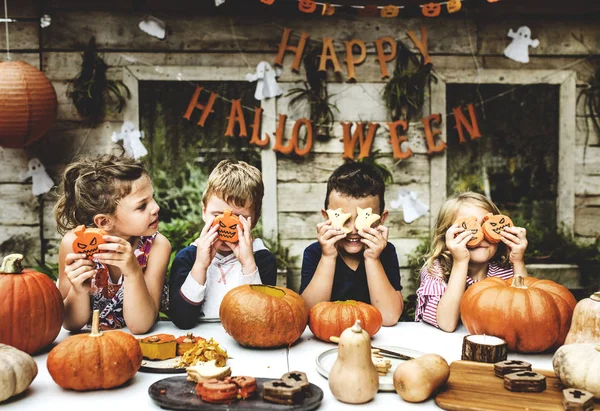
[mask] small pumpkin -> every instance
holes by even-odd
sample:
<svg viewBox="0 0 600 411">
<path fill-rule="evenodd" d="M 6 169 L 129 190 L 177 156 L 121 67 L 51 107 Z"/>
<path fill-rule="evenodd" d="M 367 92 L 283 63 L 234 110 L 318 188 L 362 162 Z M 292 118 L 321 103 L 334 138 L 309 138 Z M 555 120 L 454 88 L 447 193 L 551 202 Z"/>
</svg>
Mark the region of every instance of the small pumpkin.
<svg viewBox="0 0 600 411">
<path fill-rule="evenodd" d="M 343 330 L 339 340 L 337 357 L 329 374 L 329 386 L 334 397 L 340 401 L 353 404 L 360 404 L 368 402 L 374 398 L 379 388 L 379 376 L 371 357 L 371 349 L 370 338 L 367 332 L 361 328 L 361 320 L 356 320 L 353 326 Z"/>
<path fill-rule="evenodd" d="M 31 269 L 22 269 L 23 254 L 11 254 L 4 258 L 0 271 L 0 343 L 10 345 L 29 354 L 34 354 L 54 341 L 60 332 L 64 317 L 64 308 L 61 295 L 57 287 L 48 276 Z"/>
<path fill-rule="evenodd" d="M 600 345 L 587 343 L 578 343 L 561 346 L 556 352 L 553 357 L 553 367 L 557 376 L 566 387 L 571 388 L 576 388 L 588 391 L 593 394 L 595 398 L 600 398 Z"/>
<path fill-rule="evenodd" d="M 220 319 L 223 327 L 239 344 L 249 347 L 271 347 L 290 346 L 301 336 L 306 327 L 308 319 L 308 310 L 302 297 L 288 288 L 265 285 L 243 285 L 230 290 L 224 297 L 220 306 Z"/>
<path fill-rule="evenodd" d="M 421 6 L 422 8 L 422 14 L 427 17 L 436 17 L 440 15 L 441 11 L 441 4 L 437 3 L 429 3 Z"/>
<path fill-rule="evenodd" d="M 238 234 L 237 227 L 240 223 L 239 219 L 236 215 L 232 214 L 232 210 L 228 209 L 225 209 L 223 214 L 215 218 L 212 224 L 213 226 L 218 225 L 219 227 L 218 232 L 218 236 L 219 240 L 233 243 L 238 242 Z"/>
<path fill-rule="evenodd" d="M 379 331 L 382 325 L 382 315 L 376 307 L 362 302 L 351 300 L 346 301 L 322 302 L 317 304 L 311 308 L 309 315 L 309 327 L 312 333 L 319 339 L 329 342 L 332 336 L 339 337 L 343 331 L 354 324 L 356 320 L 360 320 L 362 327 L 371 337 Z"/>
<path fill-rule="evenodd" d="M 489 242 L 493 244 L 500 242 L 502 238 L 501 233 L 505 228 L 513 226 L 513 222 L 508 216 L 502 215 L 495 215 L 491 213 L 487 213 L 483 218 L 482 223 L 482 229 L 485 239 Z"/>
<path fill-rule="evenodd" d="M 567 288 L 550 280 L 541 280 L 530 277 L 513 276 L 513 279 L 504 280 L 494 277 L 489 277 L 470 286 L 463 295 L 460 306 L 461 319 L 470 334 L 495 336 L 505 340 L 510 351 L 526 353 L 535 353 L 557 348 L 564 343 L 571 323 L 571 319 L 576 303 L 575 298 Z"/>
<path fill-rule="evenodd" d="M 86 228 L 85 225 L 79 225 L 73 232 L 76 236 L 76 237 L 72 245 L 73 252 L 78 253 L 85 253 L 88 259 L 92 259 L 94 254 L 98 253 L 98 245 L 105 243 L 103 236 L 107 234 L 104 230 L 96 228 Z"/>
<path fill-rule="evenodd" d="M 398 16 L 399 12 L 399 7 L 394 5 L 388 5 L 381 8 L 381 17 L 388 18 L 393 18 Z"/>
<path fill-rule="evenodd" d="M 577 303 L 573 315 L 570 329 L 565 340 L 565 344 L 582 343 L 596 343 L 600 344 L 600 292 L 596 292 L 588 298 L 583 299 Z"/>
<path fill-rule="evenodd" d="M 467 231 L 471 231 L 473 234 L 472 238 L 466 244 L 468 248 L 475 248 L 479 246 L 484 240 L 484 236 L 481 225 L 478 222 L 477 218 L 474 216 L 468 216 L 466 217 L 462 217 L 456 220 L 454 224 L 458 224 L 460 228 L 461 227 Z"/>
<path fill-rule="evenodd" d="M 421 402 L 426 400 L 448 380 L 450 373 L 450 368 L 446 360 L 442 357 L 436 354 L 426 354 L 422 356 L 405 362 L 398 365 L 394 372 L 393 378 L 395 390 L 405 402 Z"/>
<path fill-rule="evenodd" d="M 176 340 L 177 344 L 177 355 L 182 355 L 196 345 L 197 342 L 201 340 L 206 340 L 203 338 L 198 336 L 194 336 L 190 331 L 187 335 L 178 337 Z"/>
<path fill-rule="evenodd" d="M 79 391 L 107 389 L 122 385 L 132 377 L 141 368 L 142 358 L 142 352 L 138 341 L 130 334 L 120 331 L 110 331 L 102 333 L 99 330 L 99 310 L 94 310 L 93 315 L 91 333 L 74 335 L 67 338 L 51 350 L 47 359 L 47 368 L 53 380 L 63 388 Z"/>
<path fill-rule="evenodd" d="M 306 13 L 313 13 L 316 9 L 317 5 L 315 1 L 313 0 L 299 0 L 298 5 L 298 9 L 303 12 Z"/>
<path fill-rule="evenodd" d="M 30 355 L 9 345 L 0 344 L 0 403 L 12 397 L 21 393 L 27 389 L 37 375 L 38 371 L 37 365 Z"/>
<path fill-rule="evenodd" d="M 448 13 L 453 13 L 457 12 L 461 10 L 462 6 L 461 0 L 449 0 L 447 4 L 447 9 Z"/>
</svg>

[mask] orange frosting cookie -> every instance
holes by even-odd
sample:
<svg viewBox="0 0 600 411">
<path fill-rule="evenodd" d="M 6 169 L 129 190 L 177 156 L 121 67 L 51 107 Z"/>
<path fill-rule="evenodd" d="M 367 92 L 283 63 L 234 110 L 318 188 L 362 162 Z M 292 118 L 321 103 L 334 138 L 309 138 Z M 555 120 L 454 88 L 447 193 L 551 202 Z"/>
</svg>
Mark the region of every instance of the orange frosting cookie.
<svg viewBox="0 0 600 411">
<path fill-rule="evenodd" d="M 236 376 L 231 378 L 231 382 L 235 383 L 238 387 L 238 396 L 242 398 L 242 399 L 246 399 L 250 397 L 256 392 L 257 386 L 256 379 L 252 377 L 246 376 Z"/>
<path fill-rule="evenodd" d="M 349 228 L 344 226 L 347 220 L 351 217 L 351 213 L 344 213 L 342 209 L 338 208 L 339 209 L 332 210 L 330 209 L 326 210 L 327 215 L 328 219 L 332 221 L 332 225 L 334 228 L 343 230 L 346 233 L 350 233 L 351 231 Z"/>
<path fill-rule="evenodd" d="M 218 233 L 218 237 L 220 240 L 233 243 L 238 242 L 238 236 L 237 227 L 240 223 L 239 219 L 236 215 L 232 214 L 232 210 L 228 209 L 225 209 L 223 214 L 216 217 L 211 226 L 219 225 Z"/>
<path fill-rule="evenodd" d="M 466 230 L 473 232 L 473 237 L 467 243 L 467 248 L 473 248 L 477 247 L 481 244 L 484 239 L 484 236 L 481 225 L 478 222 L 476 216 L 469 216 L 465 217 L 461 217 L 456 220 L 454 224 L 457 224 Z"/>
<path fill-rule="evenodd" d="M 508 216 L 499 214 L 494 216 L 492 213 L 487 213 L 483 218 L 482 230 L 485 238 L 488 242 L 493 243 L 499 243 L 502 238 L 501 233 L 505 228 L 513 226 L 513 222 Z"/>
<path fill-rule="evenodd" d="M 233 402 L 237 399 L 238 391 L 238 386 L 234 383 L 230 382 L 228 377 L 226 380 L 222 381 L 215 379 L 197 383 L 196 391 L 198 395 L 203 401 L 216 404 L 229 404 Z"/>
<path fill-rule="evenodd" d="M 105 243 L 103 236 L 108 234 L 104 230 L 96 228 L 87 228 L 83 225 L 80 225 L 73 231 L 76 236 L 75 240 L 73 241 L 72 248 L 75 253 L 85 253 L 88 259 L 92 259 L 94 254 L 99 253 L 98 245 Z"/>
<path fill-rule="evenodd" d="M 355 226 L 357 230 L 365 229 L 370 227 L 380 219 L 379 215 L 372 212 L 372 208 L 368 208 L 364 209 L 357 207 L 357 216 L 355 220 Z"/>
</svg>

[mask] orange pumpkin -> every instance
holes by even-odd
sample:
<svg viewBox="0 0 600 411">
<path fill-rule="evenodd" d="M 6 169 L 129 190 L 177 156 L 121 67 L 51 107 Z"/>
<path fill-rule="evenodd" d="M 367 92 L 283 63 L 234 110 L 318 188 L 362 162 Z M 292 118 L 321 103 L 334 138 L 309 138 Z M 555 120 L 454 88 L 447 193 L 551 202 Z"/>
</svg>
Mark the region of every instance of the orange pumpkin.
<svg viewBox="0 0 600 411">
<path fill-rule="evenodd" d="M 61 295 L 57 287 L 46 275 L 30 269 L 23 269 L 21 263 L 24 255 L 18 254 L 12 254 L 5 257 L 0 268 L 0 343 L 12 346 L 29 354 L 34 354 L 54 341 L 60 332 L 64 317 L 64 308 Z"/>
<path fill-rule="evenodd" d="M 275 0 L 261 0 L 261 2 L 268 5 L 272 5 L 273 4 Z"/>
<path fill-rule="evenodd" d="M 513 226 L 513 222 L 508 216 L 502 215 L 493 215 L 492 213 L 488 213 L 483 217 L 482 228 L 483 233 L 486 240 L 491 243 L 495 244 L 500 242 L 502 238 L 501 233 L 505 228 Z"/>
<path fill-rule="evenodd" d="M 399 12 L 399 7 L 394 5 L 387 5 L 389 6 L 384 6 L 381 10 L 381 17 L 388 18 L 393 18 L 398 16 Z"/>
<path fill-rule="evenodd" d="M 240 222 L 238 217 L 232 213 L 231 209 L 225 209 L 223 215 L 216 217 L 212 225 L 219 225 L 218 234 L 218 238 L 223 241 L 234 243 L 238 241 L 238 234 L 237 227 Z"/>
<path fill-rule="evenodd" d="M 436 17 L 440 15 L 441 11 L 441 4 L 437 3 L 430 3 L 422 5 L 422 14 L 427 17 Z"/>
<path fill-rule="evenodd" d="M 462 6 L 461 0 L 449 0 L 447 4 L 447 7 L 448 13 L 453 13 L 457 12 L 461 10 Z"/>
<path fill-rule="evenodd" d="M 466 217 L 462 217 L 456 220 L 454 224 L 457 224 L 466 230 L 470 230 L 473 234 L 473 237 L 466 244 L 468 248 L 475 248 L 479 246 L 483 242 L 484 236 L 481 225 L 478 222 L 476 216 L 470 216 Z"/>
<path fill-rule="evenodd" d="M 315 1 L 313 0 L 299 0 L 298 5 L 299 10 L 305 13 L 313 13 L 316 9 L 317 5 Z"/>
<path fill-rule="evenodd" d="M 351 300 L 346 301 L 322 302 L 317 304 L 311 308 L 309 315 L 309 327 L 312 333 L 319 339 L 329 342 L 332 336 L 339 337 L 344 330 L 352 326 L 356 320 L 360 320 L 362 328 L 372 337 L 379 331 L 382 325 L 382 316 L 378 309 L 372 305 L 357 301 Z"/>
<path fill-rule="evenodd" d="M 142 352 L 137 340 L 130 334 L 120 331 L 99 332 L 99 310 L 93 312 L 92 329 L 91 334 L 80 334 L 69 337 L 52 349 L 47 357 L 47 368 L 54 381 L 63 388 L 81 391 L 107 389 L 122 385 L 132 377 L 141 368 L 142 358 Z"/>
<path fill-rule="evenodd" d="M 75 253 L 85 253 L 88 259 L 92 259 L 94 254 L 98 253 L 98 245 L 105 243 L 103 236 L 108 234 L 105 231 L 97 228 L 87 228 L 83 225 L 80 225 L 73 231 L 76 236 L 75 240 L 73 241 L 72 248 Z"/>
<path fill-rule="evenodd" d="M 461 318 L 470 334 L 490 335 L 502 338 L 507 342 L 509 350 L 526 353 L 535 353 L 557 348 L 563 344 L 568 333 L 576 301 L 574 297 L 568 289 L 550 280 L 539 280 L 535 278 L 516 276 L 512 279 L 504 280 L 495 277 L 491 277 L 478 282 L 467 289 L 462 298 L 460 306 Z"/>
<path fill-rule="evenodd" d="M 243 285 L 230 290 L 224 297 L 220 306 L 220 319 L 223 327 L 239 344 L 249 347 L 271 347 L 290 346 L 301 336 L 306 327 L 308 319 L 308 310 L 302 297 L 290 289 L 282 287 L 263 285 Z"/>
</svg>

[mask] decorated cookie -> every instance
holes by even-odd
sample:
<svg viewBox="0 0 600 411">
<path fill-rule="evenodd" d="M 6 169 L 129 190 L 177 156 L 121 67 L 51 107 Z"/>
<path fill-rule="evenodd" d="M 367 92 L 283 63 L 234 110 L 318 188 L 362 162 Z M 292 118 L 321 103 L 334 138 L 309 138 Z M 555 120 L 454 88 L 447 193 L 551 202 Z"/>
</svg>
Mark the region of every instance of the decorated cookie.
<svg viewBox="0 0 600 411">
<path fill-rule="evenodd" d="M 229 404 L 237 400 L 238 390 L 237 385 L 227 379 L 224 382 L 216 379 L 210 379 L 210 380 L 199 382 L 196 387 L 196 391 L 198 395 L 203 401 L 216 404 Z"/>
<path fill-rule="evenodd" d="M 295 385 L 299 386 L 305 394 L 309 394 L 309 382 L 307 377 L 304 372 L 297 371 L 293 371 L 284 374 L 281 378 L 282 381 L 289 385 Z"/>
<path fill-rule="evenodd" d="M 372 225 L 380 219 L 380 217 L 378 214 L 372 213 L 372 208 L 368 208 L 364 209 L 357 207 L 357 216 L 355 220 L 355 226 L 357 230 L 359 230 L 371 227 Z"/>
<path fill-rule="evenodd" d="M 73 231 L 76 236 L 75 240 L 73 241 L 72 248 L 75 253 L 85 253 L 88 259 L 92 259 L 94 254 L 98 253 L 98 245 L 105 243 L 103 236 L 107 234 L 105 231 L 97 228 L 87 228 L 83 225 L 80 225 Z"/>
<path fill-rule="evenodd" d="M 177 343 L 175 337 L 170 334 L 158 334 L 150 336 L 138 340 L 144 357 L 153 360 L 164 360 L 176 357 L 176 349 Z"/>
<path fill-rule="evenodd" d="M 227 365 L 220 367 L 216 365 L 216 360 L 210 360 L 212 361 L 202 362 L 197 364 L 186 368 L 187 376 L 187 380 L 197 382 L 197 383 L 207 381 L 213 379 L 222 380 L 226 377 L 231 376 L 231 371 L 230 366 Z"/>
<path fill-rule="evenodd" d="M 495 215 L 488 213 L 483 217 L 482 230 L 485 238 L 488 242 L 493 243 L 499 243 L 502 237 L 500 233 L 507 227 L 512 227 L 513 223 L 509 217 L 501 214 Z"/>
<path fill-rule="evenodd" d="M 296 384 L 289 384 L 281 380 L 273 380 L 264 383 L 263 387 L 264 391 L 264 400 L 270 402 L 281 404 L 293 405 L 302 401 L 304 397 L 301 386 Z"/>
<path fill-rule="evenodd" d="M 352 231 L 350 229 L 344 226 L 347 220 L 351 217 L 351 213 L 344 213 L 342 209 L 340 208 L 333 210 L 329 209 L 326 211 L 328 218 L 332 221 L 332 225 L 334 228 L 343 230 L 345 233 L 349 233 Z"/>
<path fill-rule="evenodd" d="M 238 236 L 237 227 L 240 222 L 238 217 L 232 213 L 231 209 L 225 209 L 223 214 L 215 218 L 212 225 L 219 225 L 218 234 L 218 238 L 223 241 L 234 243 L 238 241 Z"/>
<path fill-rule="evenodd" d="M 467 248 L 474 248 L 479 246 L 484 239 L 484 236 L 481 225 L 478 222 L 476 216 L 468 216 L 466 217 L 461 217 L 456 220 L 454 224 L 457 224 L 464 229 L 473 233 L 473 237 L 467 243 Z"/>
<path fill-rule="evenodd" d="M 231 377 L 231 381 L 238 386 L 238 396 L 243 399 L 249 398 L 256 392 L 257 386 L 256 379 L 252 377 L 246 376 L 234 376 L 236 377 Z"/>
</svg>

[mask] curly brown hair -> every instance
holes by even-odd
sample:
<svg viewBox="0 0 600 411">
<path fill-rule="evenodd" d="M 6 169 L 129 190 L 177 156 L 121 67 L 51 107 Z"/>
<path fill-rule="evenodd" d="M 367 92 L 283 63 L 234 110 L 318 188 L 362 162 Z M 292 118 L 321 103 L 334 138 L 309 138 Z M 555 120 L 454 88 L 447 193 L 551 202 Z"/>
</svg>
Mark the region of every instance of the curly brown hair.
<svg viewBox="0 0 600 411">
<path fill-rule="evenodd" d="M 383 177 L 379 171 L 370 164 L 359 162 L 348 162 L 338 167 L 328 179 L 325 201 L 325 209 L 328 209 L 329 201 L 329 197 L 332 191 L 336 191 L 345 196 L 356 198 L 362 198 L 372 196 L 378 196 L 380 208 L 379 213 L 383 212 L 385 208 L 384 194 L 385 192 L 385 182 Z"/>
</svg>

